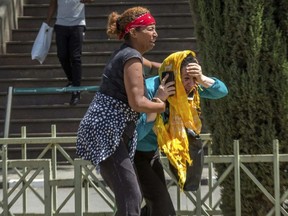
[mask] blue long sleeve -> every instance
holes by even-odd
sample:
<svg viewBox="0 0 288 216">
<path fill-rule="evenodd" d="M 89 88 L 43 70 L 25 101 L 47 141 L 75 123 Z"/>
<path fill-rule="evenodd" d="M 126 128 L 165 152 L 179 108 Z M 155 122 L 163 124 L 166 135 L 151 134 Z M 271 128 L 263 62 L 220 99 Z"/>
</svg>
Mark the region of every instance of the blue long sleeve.
<svg viewBox="0 0 288 216">
<path fill-rule="evenodd" d="M 157 138 L 154 132 L 153 131 L 154 121 L 149 122 L 145 122 L 147 121 L 147 117 L 146 113 L 141 113 L 136 129 L 138 134 L 138 139 L 137 150 L 144 151 L 153 151 L 157 149 Z M 160 84 L 159 76 L 155 76 L 145 80 L 146 87 L 147 91 L 147 98 L 152 99 L 156 93 L 157 90 Z"/>
<path fill-rule="evenodd" d="M 200 85 L 199 94 L 201 98 L 214 99 L 219 99 L 226 96 L 228 94 L 228 90 L 226 86 L 223 82 L 218 79 L 214 77 L 210 77 L 215 81 L 213 85 L 208 88 L 205 88 Z"/>
</svg>

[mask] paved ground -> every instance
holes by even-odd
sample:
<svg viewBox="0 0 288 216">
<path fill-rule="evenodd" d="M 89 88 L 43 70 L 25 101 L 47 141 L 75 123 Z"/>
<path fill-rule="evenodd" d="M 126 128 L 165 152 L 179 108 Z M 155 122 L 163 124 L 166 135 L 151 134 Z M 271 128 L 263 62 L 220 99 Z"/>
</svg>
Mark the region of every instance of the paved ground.
<svg viewBox="0 0 288 216">
<path fill-rule="evenodd" d="M 108 212 L 112 211 L 111 209 L 101 198 L 98 193 L 93 190 L 91 190 L 89 194 L 89 201 L 88 203 L 90 212 Z M 27 212 L 34 213 L 44 213 L 44 207 L 40 200 L 31 192 L 27 192 Z M 58 207 L 72 190 L 72 188 L 59 188 L 57 198 Z M 194 206 L 190 200 L 183 194 L 181 196 L 181 204 L 180 209 L 185 210 L 190 210 L 194 209 Z M 61 212 L 69 213 L 74 211 L 74 206 L 75 206 L 73 197 L 72 196 L 68 203 L 62 208 Z M 15 203 L 11 209 L 12 213 L 22 213 L 22 201 L 20 200 Z M 174 203 L 175 208 L 177 207 L 176 202 L 176 187 L 172 186 L 169 190 Z M 206 194 L 208 187 L 206 186 L 201 186 L 201 194 Z M 43 188 L 36 188 L 37 191 L 42 194 L 43 192 Z M 2 197 L 3 190 L 0 190 L 0 196 Z M 215 202 L 218 195 L 214 195 Z"/>
<path fill-rule="evenodd" d="M 89 190 L 89 197 L 88 206 L 89 212 L 108 212 L 112 211 L 111 209 L 93 188 Z M 35 194 L 28 189 L 27 198 L 27 212 L 34 213 L 44 213 L 44 208 L 43 204 Z M 57 188 L 57 205 L 58 209 L 61 204 L 73 190 L 73 188 L 65 187 L 67 188 Z M 59 169 L 57 173 L 58 178 L 74 178 L 73 167 L 65 166 Z M 184 193 L 181 193 L 180 199 L 181 197 L 180 208 L 182 210 L 190 210 L 194 209 L 194 204 L 187 197 Z M 208 169 L 204 167 L 203 174 L 201 190 L 201 197 L 203 197 L 207 194 L 208 190 L 208 186 L 206 185 L 208 176 Z M 44 194 L 43 189 L 43 181 L 40 174 L 35 181 L 31 184 L 38 193 L 42 195 Z M 69 213 L 74 212 L 74 194 L 69 200 L 63 207 L 60 212 L 64 213 Z M 12 213 L 22 213 L 22 199 L 18 199 L 13 205 L 11 209 Z M 170 194 L 174 203 L 175 208 L 177 208 L 177 187 L 172 185 L 169 189 Z M 18 178 L 16 173 L 9 175 L 9 188 L 12 188 Z M 212 203 L 216 203 L 220 199 L 219 192 L 219 188 L 212 194 Z M 0 189 L 0 196 L 2 201 L 3 191 L 4 190 Z M 21 188 L 17 188 L 14 192 L 15 194 L 20 191 Z M 169 177 L 167 174 L 167 180 Z M 98 177 L 101 178 L 101 176 Z"/>
</svg>

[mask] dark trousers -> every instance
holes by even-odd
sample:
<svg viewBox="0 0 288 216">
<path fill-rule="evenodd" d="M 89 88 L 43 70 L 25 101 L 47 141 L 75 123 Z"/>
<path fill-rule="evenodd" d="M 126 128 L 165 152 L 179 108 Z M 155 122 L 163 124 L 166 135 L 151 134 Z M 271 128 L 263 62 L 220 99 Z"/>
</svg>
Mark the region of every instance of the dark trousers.
<svg viewBox="0 0 288 216">
<path fill-rule="evenodd" d="M 63 69 L 65 73 L 69 83 L 70 83 L 74 86 L 81 86 L 82 68 L 82 64 L 81 59 L 82 51 L 83 35 L 85 30 L 85 26 L 65 26 L 55 25 L 54 28 L 56 39 L 57 51 L 57 55 Z"/>
<path fill-rule="evenodd" d="M 172 216 L 176 215 L 172 201 L 166 185 L 166 182 L 163 168 L 161 164 L 158 152 L 144 152 L 136 151 L 134 160 L 140 184 L 142 191 L 144 199 L 145 197 L 146 206 L 142 209 L 141 216 Z"/>
<path fill-rule="evenodd" d="M 100 163 L 100 172 L 104 180 L 114 193 L 116 202 L 117 211 L 115 216 L 140 216 L 142 196 L 135 170 L 132 164 L 128 154 L 127 148 L 122 139 L 120 145 L 117 149 L 115 153 L 105 160 Z"/>
</svg>

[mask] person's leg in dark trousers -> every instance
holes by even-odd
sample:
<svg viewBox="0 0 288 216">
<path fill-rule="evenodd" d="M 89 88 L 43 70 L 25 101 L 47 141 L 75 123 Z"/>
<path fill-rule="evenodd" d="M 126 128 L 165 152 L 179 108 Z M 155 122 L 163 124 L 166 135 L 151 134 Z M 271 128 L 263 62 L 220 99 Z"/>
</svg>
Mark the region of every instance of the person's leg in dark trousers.
<svg viewBox="0 0 288 216">
<path fill-rule="evenodd" d="M 63 26 L 55 25 L 54 29 L 56 38 L 57 51 L 57 55 L 60 63 L 66 75 L 68 82 L 67 86 L 68 85 L 71 84 L 72 86 L 72 67 L 70 61 L 70 54 L 69 39 L 70 41 L 69 27 Z"/>
<path fill-rule="evenodd" d="M 163 168 L 160 162 L 159 156 L 157 152 L 144 152 L 136 151 L 134 160 L 137 171 L 137 173 L 142 191 L 144 197 L 148 208 L 146 216 L 172 216 L 176 215 L 172 201 L 166 185 L 166 182 Z M 140 215 L 146 215 L 144 213 Z"/>
<path fill-rule="evenodd" d="M 76 87 L 81 85 L 82 71 L 82 63 L 81 59 L 82 53 L 82 47 L 84 34 L 85 28 L 84 26 L 75 26 L 70 28 L 70 38 L 69 43 L 70 51 L 70 55 L 72 78 L 72 86 L 76 86 Z M 79 103 L 80 99 L 80 91 L 74 91 L 76 92 L 72 92 L 72 95 L 70 103 L 71 105 L 75 105 Z"/>
<path fill-rule="evenodd" d="M 81 86 L 82 68 L 82 64 L 81 59 L 82 51 L 83 35 L 85 30 L 85 26 L 71 26 L 73 27 L 55 25 L 54 27 L 56 36 L 57 54 L 58 58 L 65 73 L 68 80 L 67 86 Z M 80 92 L 77 91 L 72 93 L 70 104 L 75 106 L 80 100 Z"/>
<path fill-rule="evenodd" d="M 120 145 L 117 149 L 115 153 L 105 160 L 100 163 L 100 172 L 104 180 L 114 193 L 116 202 L 117 211 L 115 216 L 140 216 L 142 197 L 137 177 L 133 166 L 130 160 L 127 149 L 126 145 L 121 141 Z"/>
<path fill-rule="evenodd" d="M 81 58 L 82 54 L 83 34 L 84 36 L 85 27 L 83 26 L 75 26 L 70 28 L 70 38 L 69 42 L 70 52 L 70 56 L 69 56 L 71 63 L 72 83 L 73 86 L 80 86 L 81 84 L 82 70 L 82 63 Z"/>
</svg>

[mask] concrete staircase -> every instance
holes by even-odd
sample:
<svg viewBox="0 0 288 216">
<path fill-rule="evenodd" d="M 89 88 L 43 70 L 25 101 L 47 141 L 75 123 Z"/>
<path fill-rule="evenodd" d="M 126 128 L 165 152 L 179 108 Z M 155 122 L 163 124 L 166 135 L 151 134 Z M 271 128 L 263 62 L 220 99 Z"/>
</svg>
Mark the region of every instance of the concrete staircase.
<svg viewBox="0 0 288 216">
<path fill-rule="evenodd" d="M 132 0 L 120 1 L 114 0 L 97 0 L 95 3 L 86 5 L 87 28 L 83 50 L 83 75 L 82 86 L 100 85 L 102 71 L 107 60 L 115 48 L 118 48 L 121 42 L 117 40 L 109 40 L 106 34 L 106 29 L 107 15 L 113 11 L 121 13 L 127 8 L 138 5 L 147 7 L 155 17 L 157 22 L 157 31 L 159 36 L 154 49 L 145 55 L 145 57 L 152 60 L 161 62 L 166 56 L 175 51 L 187 49 L 197 50 L 192 20 L 189 8 L 189 4 L 187 0 L 144 0 L 146 1 Z M 43 65 L 31 60 L 31 50 L 32 46 L 42 22 L 45 20 L 48 9 L 49 0 L 25 0 L 23 11 L 23 16 L 18 17 L 18 29 L 13 29 L 11 41 L 7 42 L 6 47 L 6 53 L 0 56 L 0 136 L 3 137 L 5 113 L 8 87 L 13 86 L 14 88 L 25 87 L 64 87 L 66 84 L 66 77 L 57 59 L 55 42 L 53 39 L 50 51 Z M 57 136 L 72 136 L 76 135 L 79 123 L 95 93 L 93 92 L 83 92 L 80 104 L 76 106 L 69 106 L 70 93 L 33 95 L 29 94 L 13 95 L 10 129 L 9 137 L 19 137 L 21 126 L 27 126 L 27 136 L 50 136 L 52 123 L 57 125 Z"/>
</svg>

